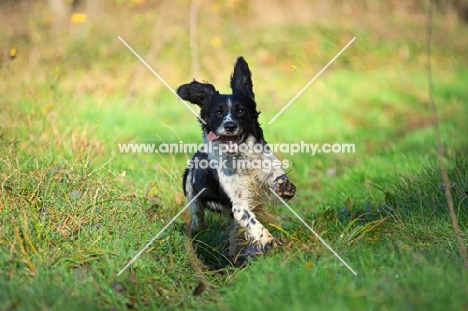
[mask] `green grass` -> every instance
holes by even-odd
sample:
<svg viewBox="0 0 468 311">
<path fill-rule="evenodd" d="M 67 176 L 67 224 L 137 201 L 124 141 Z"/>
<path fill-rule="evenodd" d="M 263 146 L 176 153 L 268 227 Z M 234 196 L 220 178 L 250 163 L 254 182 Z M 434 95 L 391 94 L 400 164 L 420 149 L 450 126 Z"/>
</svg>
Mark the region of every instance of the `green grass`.
<svg viewBox="0 0 468 311">
<path fill-rule="evenodd" d="M 239 276 L 234 286 L 223 293 L 224 301 L 211 308 L 215 310 L 224 305 L 235 310 L 350 310 L 373 309 L 385 310 L 402 309 L 461 309 L 466 306 L 466 297 L 462 291 L 456 291 L 448 295 L 447 288 L 454 284 L 466 283 L 467 278 L 461 274 L 459 269 L 447 264 L 447 258 L 434 251 L 423 254 L 417 251 L 395 247 L 389 249 L 390 243 L 385 247 L 370 248 L 365 246 L 344 253 L 360 274 L 356 277 L 311 254 L 304 253 L 296 254 L 285 259 L 283 255 L 270 257 L 267 263 L 256 263 L 252 265 L 252 270 Z M 255 288 L 244 285 L 246 284 L 256 284 Z M 431 256 L 430 262 L 426 257 Z"/>
<path fill-rule="evenodd" d="M 120 154 L 118 143 L 160 143 L 200 142 L 200 129 L 193 115 L 116 38 L 122 35 L 172 87 L 191 81 L 187 14 L 165 3 L 155 11 L 133 2 L 116 1 L 115 7 L 103 6 L 97 18 L 90 16 L 89 22 L 55 29 L 51 14 L 38 3 L 31 7 L 6 7 L 1 16 L 5 37 L 0 38 L 0 49 L 17 47 L 16 59 L 0 58 L 0 275 L 0 310 L 177 310 L 462 310 L 467 308 L 468 273 L 463 268 L 448 211 L 438 164 L 427 87 L 425 44 L 425 19 L 416 13 L 384 14 L 372 6 L 354 8 L 360 19 L 344 15 L 340 4 L 332 4 L 340 18 L 334 23 L 323 21 L 275 23 L 266 16 L 253 20 L 241 2 L 220 5 L 202 4 L 199 21 L 200 77 L 218 86 L 221 92 L 228 92 L 228 79 L 235 56 L 244 55 L 253 70 L 254 88 L 267 141 L 271 143 L 355 143 L 355 154 L 277 154 L 294 164 L 289 174 L 299 193 L 289 204 L 358 272 L 355 277 L 284 206 L 270 204 L 265 224 L 285 243 L 270 255 L 255 259 L 243 269 L 231 267 L 225 257 L 226 242 L 225 220 L 216 215 L 208 215 L 210 227 L 192 240 L 184 234 L 184 225 L 191 215 L 186 211 L 123 273 L 116 275 L 155 234 L 160 231 L 185 204 L 180 181 L 189 154 Z M 466 89 L 468 44 L 459 39 L 468 35 L 466 26 L 447 16 L 436 14 L 434 24 L 433 59 L 435 94 L 455 208 L 466 245 L 468 241 L 468 163 L 466 159 L 468 100 Z M 266 124 L 354 35 L 358 39 L 271 125 Z"/>
</svg>

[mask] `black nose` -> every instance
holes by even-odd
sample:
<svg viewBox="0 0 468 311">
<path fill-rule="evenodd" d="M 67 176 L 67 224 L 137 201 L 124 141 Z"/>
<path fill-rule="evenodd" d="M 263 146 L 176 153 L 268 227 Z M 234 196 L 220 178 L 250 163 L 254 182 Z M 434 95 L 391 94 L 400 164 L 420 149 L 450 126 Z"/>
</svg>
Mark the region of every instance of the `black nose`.
<svg viewBox="0 0 468 311">
<path fill-rule="evenodd" d="M 237 127 L 236 123 L 235 123 L 231 121 L 224 123 L 224 127 L 227 132 L 234 132 L 237 128 Z"/>
</svg>

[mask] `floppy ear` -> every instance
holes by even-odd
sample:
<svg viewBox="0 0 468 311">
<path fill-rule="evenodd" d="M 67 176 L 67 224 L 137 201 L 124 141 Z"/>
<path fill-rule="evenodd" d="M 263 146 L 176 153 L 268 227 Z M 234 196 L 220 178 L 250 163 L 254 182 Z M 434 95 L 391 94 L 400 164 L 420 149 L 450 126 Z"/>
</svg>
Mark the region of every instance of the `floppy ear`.
<svg viewBox="0 0 468 311">
<path fill-rule="evenodd" d="M 204 103 L 208 98 L 217 93 L 217 92 L 213 85 L 209 84 L 201 83 L 194 80 L 191 83 L 182 85 L 177 89 L 177 93 L 182 99 L 190 101 L 192 103 L 202 107 Z"/>
<path fill-rule="evenodd" d="M 231 88 L 233 92 L 238 91 L 242 92 L 242 93 L 251 98 L 254 99 L 253 86 L 251 76 L 251 72 L 246 61 L 245 61 L 243 57 L 239 57 L 236 62 L 231 78 Z"/>
</svg>

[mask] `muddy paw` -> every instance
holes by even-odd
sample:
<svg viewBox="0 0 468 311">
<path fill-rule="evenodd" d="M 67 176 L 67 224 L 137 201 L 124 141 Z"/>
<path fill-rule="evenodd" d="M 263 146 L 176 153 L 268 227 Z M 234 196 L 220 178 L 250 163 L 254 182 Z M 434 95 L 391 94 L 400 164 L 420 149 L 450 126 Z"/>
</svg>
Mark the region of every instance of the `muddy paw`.
<svg viewBox="0 0 468 311">
<path fill-rule="evenodd" d="M 276 189 L 275 189 L 277 194 L 284 199 L 288 200 L 294 197 L 296 192 L 296 188 L 293 183 L 291 183 L 285 174 L 280 176 L 275 179 L 274 184 L 276 184 Z"/>
</svg>

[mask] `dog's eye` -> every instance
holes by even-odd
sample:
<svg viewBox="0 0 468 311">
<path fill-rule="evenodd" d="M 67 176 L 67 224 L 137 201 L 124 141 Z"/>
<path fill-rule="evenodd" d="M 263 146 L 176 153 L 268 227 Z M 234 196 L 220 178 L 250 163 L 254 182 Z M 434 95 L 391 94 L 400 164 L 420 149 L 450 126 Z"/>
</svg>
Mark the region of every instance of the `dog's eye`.
<svg viewBox="0 0 468 311">
<path fill-rule="evenodd" d="M 223 111 L 222 110 L 219 110 L 215 111 L 215 114 L 218 116 L 222 116 L 223 115 Z"/>
<path fill-rule="evenodd" d="M 245 109 L 239 108 L 237 110 L 237 114 L 241 115 L 245 113 Z"/>
</svg>

